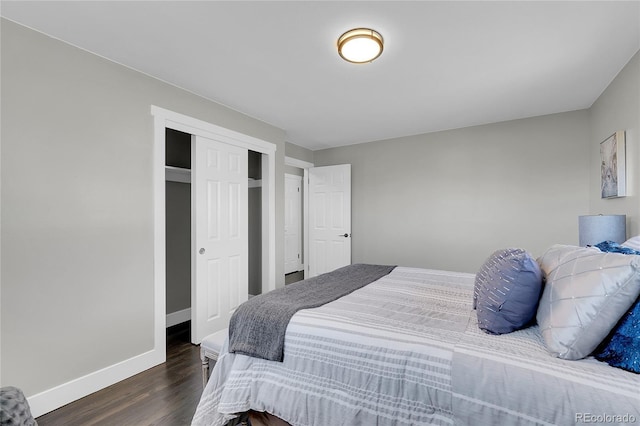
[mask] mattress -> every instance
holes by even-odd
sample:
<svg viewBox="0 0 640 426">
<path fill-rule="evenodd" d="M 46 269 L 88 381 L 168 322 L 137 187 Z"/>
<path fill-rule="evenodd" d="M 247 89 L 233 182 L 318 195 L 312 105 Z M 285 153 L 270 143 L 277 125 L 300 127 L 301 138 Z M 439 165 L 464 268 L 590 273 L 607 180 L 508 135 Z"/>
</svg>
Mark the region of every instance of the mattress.
<svg viewBox="0 0 640 426">
<path fill-rule="evenodd" d="M 537 326 L 499 336 L 486 334 L 479 329 L 472 303 L 474 274 L 397 267 L 388 275 L 346 296 L 318 308 L 302 310 L 293 316 L 286 331 L 283 363 L 228 352 L 226 342 L 193 418 L 193 425 L 223 425 L 241 413 L 251 410 L 271 413 L 295 426 L 354 425 L 462 425 L 477 424 L 538 425 L 587 423 L 596 424 L 640 423 L 640 375 L 611 367 L 592 358 L 576 361 L 561 360 L 548 354 Z"/>
<path fill-rule="evenodd" d="M 373 424 L 382 425 L 433 424 L 453 425 L 452 406 L 451 365 L 454 346 L 466 331 L 471 307 L 474 275 L 402 267 L 398 267 L 383 278 L 333 302 L 317 308 L 300 311 L 292 317 L 285 336 L 285 353 L 283 363 L 227 353 L 225 345 L 205 389 L 193 420 L 193 425 L 222 425 L 238 413 L 252 410 L 269 412 L 296 426 Z"/>
</svg>

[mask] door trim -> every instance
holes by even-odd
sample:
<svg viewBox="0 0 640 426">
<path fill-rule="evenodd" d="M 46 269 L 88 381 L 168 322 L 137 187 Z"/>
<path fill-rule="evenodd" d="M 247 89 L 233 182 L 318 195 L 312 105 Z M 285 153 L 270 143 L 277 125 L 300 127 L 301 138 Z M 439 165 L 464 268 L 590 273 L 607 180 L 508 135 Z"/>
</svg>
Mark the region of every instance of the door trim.
<svg viewBox="0 0 640 426">
<path fill-rule="evenodd" d="M 154 118 L 153 175 L 153 214 L 154 220 L 153 231 L 154 249 L 153 258 L 154 280 L 154 350 L 162 359 L 161 363 L 166 361 L 166 266 L 165 203 L 165 129 L 169 128 L 187 133 L 212 139 L 258 152 L 263 154 L 262 169 L 263 206 L 262 213 L 262 275 L 263 291 L 269 291 L 276 288 L 275 239 L 275 153 L 277 148 L 275 144 L 166 109 L 152 105 L 151 112 Z"/>
</svg>

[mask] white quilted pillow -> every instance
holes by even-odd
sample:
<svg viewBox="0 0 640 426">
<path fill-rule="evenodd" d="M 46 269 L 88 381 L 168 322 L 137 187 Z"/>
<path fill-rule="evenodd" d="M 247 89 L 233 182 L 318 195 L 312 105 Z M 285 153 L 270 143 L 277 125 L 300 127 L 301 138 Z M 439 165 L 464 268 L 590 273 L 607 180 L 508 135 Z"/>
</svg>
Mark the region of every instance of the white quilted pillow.
<svg viewBox="0 0 640 426">
<path fill-rule="evenodd" d="M 623 243 L 621 244 L 622 246 L 630 248 L 637 251 L 640 251 L 640 236 L 636 236 L 627 240 Z"/>
<path fill-rule="evenodd" d="M 537 313 L 537 318 L 546 346 L 553 355 L 560 358 L 573 360 L 587 357 L 601 342 L 638 297 L 640 293 L 640 256 L 606 253 L 592 247 L 585 248 L 572 246 L 554 245 L 545 252 L 538 260 L 546 279 L 546 283 Z"/>
</svg>

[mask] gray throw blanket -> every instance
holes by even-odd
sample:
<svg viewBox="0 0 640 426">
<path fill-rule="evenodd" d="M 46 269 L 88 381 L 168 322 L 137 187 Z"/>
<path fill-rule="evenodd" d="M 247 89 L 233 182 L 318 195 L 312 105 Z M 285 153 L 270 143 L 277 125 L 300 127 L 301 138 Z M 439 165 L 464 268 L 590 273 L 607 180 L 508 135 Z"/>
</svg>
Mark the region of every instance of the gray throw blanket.
<svg viewBox="0 0 640 426">
<path fill-rule="evenodd" d="M 284 337 L 290 319 L 298 310 L 318 307 L 348 294 L 390 273 L 396 266 L 354 264 L 308 279 L 275 290 L 250 299 L 238 307 L 230 320 L 229 333 L 229 352 L 238 353 L 264 359 L 282 362 L 284 355 Z"/>
</svg>

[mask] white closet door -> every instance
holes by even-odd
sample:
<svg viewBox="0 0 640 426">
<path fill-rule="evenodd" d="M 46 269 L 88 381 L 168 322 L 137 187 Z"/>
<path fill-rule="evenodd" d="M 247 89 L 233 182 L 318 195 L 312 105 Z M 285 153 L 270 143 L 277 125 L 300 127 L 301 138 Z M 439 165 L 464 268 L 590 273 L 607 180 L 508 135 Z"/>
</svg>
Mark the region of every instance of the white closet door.
<svg viewBox="0 0 640 426">
<path fill-rule="evenodd" d="M 248 298 L 248 150 L 198 136 L 193 136 L 192 141 L 192 277 L 195 281 L 192 286 L 192 307 L 195 311 L 192 315 L 192 343 L 197 344 L 206 336 L 227 327 L 233 311 Z"/>
<path fill-rule="evenodd" d="M 351 164 L 309 168 L 309 257 L 309 276 L 312 277 L 351 264 Z"/>
</svg>

